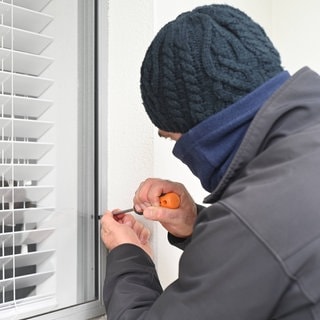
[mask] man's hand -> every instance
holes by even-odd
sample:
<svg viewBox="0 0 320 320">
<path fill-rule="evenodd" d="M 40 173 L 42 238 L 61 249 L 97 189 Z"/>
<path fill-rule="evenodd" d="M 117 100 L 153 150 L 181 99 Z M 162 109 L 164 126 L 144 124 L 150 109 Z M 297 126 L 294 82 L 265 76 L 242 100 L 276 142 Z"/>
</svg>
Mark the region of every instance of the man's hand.
<svg viewBox="0 0 320 320">
<path fill-rule="evenodd" d="M 114 216 L 111 211 L 107 211 L 101 218 L 101 238 L 107 248 L 111 250 L 122 244 L 128 243 L 136 245 L 141 248 L 152 258 L 152 251 L 151 247 L 149 243 L 150 239 L 150 233 L 149 229 L 145 227 L 142 223 L 136 220 L 132 215 L 128 214 L 123 214 Z"/>
<path fill-rule="evenodd" d="M 141 183 L 135 194 L 133 201 L 136 210 L 142 212 L 145 218 L 150 220 L 159 221 L 169 233 L 180 238 L 185 238 L 191 235 L 192 233 L 197 214 L 196 205 L 192 198 L 184 186 L 180 183 L 154 178 L 150 178 Z M 180 207 L 176 209 L 171 209 L 160 207 L 159 197 L 169 192 L 175 192 L 180 198 Z"/>
</svg>

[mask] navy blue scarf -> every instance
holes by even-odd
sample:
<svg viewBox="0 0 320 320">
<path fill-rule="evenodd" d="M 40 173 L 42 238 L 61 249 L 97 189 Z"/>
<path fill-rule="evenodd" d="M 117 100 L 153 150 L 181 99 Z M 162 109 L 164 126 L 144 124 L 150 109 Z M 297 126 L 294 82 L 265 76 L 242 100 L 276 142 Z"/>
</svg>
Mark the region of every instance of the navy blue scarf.
<svg viewBox="0 0 320 320">
<path fill-rule="evenodd" d="M 257 112 L 264 103 L 290 76 L 288 72 L 284 71 L 279 74 L 265 83 L 249 94 L 230 106 L 215 114 L 203 121 L 183 135 L 176 143 L 173 150 L 173 154 L 188 166 L 192 173 L 200 179 L 202 185 L 208 192 L 212 192 L 218 184 L 226 171 L 244 136 L 252 120 Z"/>
</svg>

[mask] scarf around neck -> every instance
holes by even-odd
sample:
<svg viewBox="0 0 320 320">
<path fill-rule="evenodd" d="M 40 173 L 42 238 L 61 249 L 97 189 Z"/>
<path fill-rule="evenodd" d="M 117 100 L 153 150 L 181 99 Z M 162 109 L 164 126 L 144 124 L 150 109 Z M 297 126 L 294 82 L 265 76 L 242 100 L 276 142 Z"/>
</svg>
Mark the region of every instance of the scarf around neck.
<svg viewBox="0 0 320 320">
<path fill-rule="evenodd" d="M 181 136 L 173 148 L 173 154 L 190 168 L 193 174 L 199 178 L 204 189 L 211 193 L 216 188 L 222 178 L 233 158 L 252 120 L 257 112 L 268 98 L 290 77 L 288 71 L 283 71 L 235 103 L 208 118 L 197 125 Z"/>
</svg>

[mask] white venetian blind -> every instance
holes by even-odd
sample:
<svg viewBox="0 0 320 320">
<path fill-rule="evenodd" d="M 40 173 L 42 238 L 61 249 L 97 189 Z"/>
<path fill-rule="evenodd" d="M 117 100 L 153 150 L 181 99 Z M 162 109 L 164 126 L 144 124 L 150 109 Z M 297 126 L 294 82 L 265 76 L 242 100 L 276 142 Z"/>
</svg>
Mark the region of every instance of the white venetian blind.
<svg viewBox="0 0 320 320">
<path fill-rule="evenodd" d="M 54 228 L 42 227 L 42 223 L 54 212 L 53 204 L 45 200 L 49 198 L 54 189 L 54 185 L 46 185 L 43 180 L 54 168 L 53 163 L 44 163 L 45 155 L 53 150 L 54 145 L 45 139 L 54 124 L 49 121 L 42 121 L 43 117 L 54 103 L 41 97 L 51 85 L 53 81 L 42 76 L 45 69 L 52 63 L 52 59 L 41 54 L 49 46 L 53 39 L 45 34 L 46 28 L 54 18 L 41 12 L 51 0 L 0 0 L 0 135 L 0 285 L 0 311 L 14 308 L 19 304 L 23 304 L 44 298 L 52 294 L 45 284 L 55 274 L 54 265 L 48 262 L 54 255 L 54 248 L 47 248 L 46 241 L 54 231 Z"/>
</svg>

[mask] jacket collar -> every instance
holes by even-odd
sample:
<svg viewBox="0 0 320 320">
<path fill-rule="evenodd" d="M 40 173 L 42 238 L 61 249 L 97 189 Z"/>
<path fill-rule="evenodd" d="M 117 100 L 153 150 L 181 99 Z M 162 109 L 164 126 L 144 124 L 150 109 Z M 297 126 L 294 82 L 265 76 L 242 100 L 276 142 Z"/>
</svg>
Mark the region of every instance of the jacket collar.
<svg viewBox="0 0 320 320">
<path fill-rule="evenodd" d="M 294 132 L 303 131 L 305 127 L 319 126 L 319 107 L 320 95 L 319 91 L 320 81 L 320 76 L 309 68 L 304 67 L 291 76 L 261 107 L 250 124 L 244 137 L 225 174 L 214 191 L 204 199 L 204 203 L 213 203 L 219 200 L 226 190 L 230 183 L 234 181 L 235 177 L 256 158 L 259 154 L 264 152 L 276 137 L 284 137 L 283 128 L 276 126 L 277 123 L 285 119 L 287 135 L 291 135 L 293 130 Z M 297 116 L 297 112 L 304 110 L 303 116 Z"/>
</svg>

